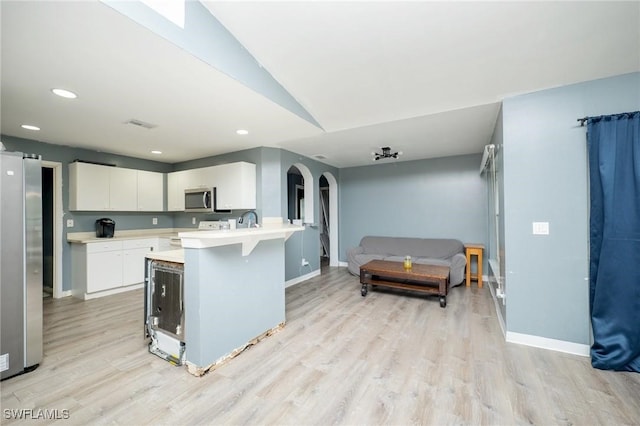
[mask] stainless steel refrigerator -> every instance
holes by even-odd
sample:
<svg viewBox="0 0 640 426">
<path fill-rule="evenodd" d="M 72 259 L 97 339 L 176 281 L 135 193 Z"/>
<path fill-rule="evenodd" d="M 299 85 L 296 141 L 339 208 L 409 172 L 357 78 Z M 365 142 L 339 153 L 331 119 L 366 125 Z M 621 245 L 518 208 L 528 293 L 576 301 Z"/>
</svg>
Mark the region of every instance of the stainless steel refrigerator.
<svg viewBox="0 0 640 426">
<path fill-rule="evenodd" d="M 43 284 L 42 228 L 41 161 L 39 156 L 0 151 L 0 298 L 0 364 L 1 380 L 36 368 L 42 360 L 43 352 L 42 338 L 43 322 Z"/>
</svg>

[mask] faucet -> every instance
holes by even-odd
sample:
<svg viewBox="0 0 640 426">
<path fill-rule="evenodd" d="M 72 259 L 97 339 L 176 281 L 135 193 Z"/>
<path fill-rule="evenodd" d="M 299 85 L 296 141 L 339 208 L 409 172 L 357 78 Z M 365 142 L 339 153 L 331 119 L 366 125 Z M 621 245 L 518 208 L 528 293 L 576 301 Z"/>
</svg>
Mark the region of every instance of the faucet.
<svg viewBox="0 0 640 426">
<path fill-rule="evenodd" d="M 238 220 L 238 223 L 241 224 L 245 223 L 245 220 L 247 220 L 247 228 L 251 228 L 253 223 L 253 227 L 258 227 L 258 217 L 257 213 L 253 210 L 249 210 L 242 214 Z M 254 220 L 252 223 L 252 216 Z"/>
</svg>

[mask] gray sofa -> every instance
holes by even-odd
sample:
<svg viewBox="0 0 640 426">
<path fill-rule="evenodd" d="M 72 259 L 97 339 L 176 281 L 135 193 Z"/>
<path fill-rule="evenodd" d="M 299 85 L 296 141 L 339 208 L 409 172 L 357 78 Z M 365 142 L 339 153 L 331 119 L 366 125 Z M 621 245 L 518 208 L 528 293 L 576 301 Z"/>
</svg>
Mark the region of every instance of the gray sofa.
<svg viewBox="0 0 640 426">
<path fill-rule="evenodd" d="M 366 236 L 362 238 L 359 246 L 347 251 L 348 263 L 348 270 L 353 274 L 359 276 L 360 272 L 359 267 L 372 260 L 378 259 L 402 262 L 407 255 L 412 256 L 412 263 L 450 266 L 450 285 L 454 286 L 463 283 L 465 276 L 466 257 L 463 243 L 455 239 L 440 239 L 396 237 Z"/>
</svg>

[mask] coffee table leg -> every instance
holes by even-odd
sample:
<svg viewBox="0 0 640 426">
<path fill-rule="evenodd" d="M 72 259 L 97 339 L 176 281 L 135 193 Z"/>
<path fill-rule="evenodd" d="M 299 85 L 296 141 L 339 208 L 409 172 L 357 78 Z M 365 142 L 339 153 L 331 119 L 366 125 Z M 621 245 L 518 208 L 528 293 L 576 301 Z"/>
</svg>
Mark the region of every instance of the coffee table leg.
<svg viewBox="0 0 640 426">
<path fill-rule="evenodd" d="M 360 281 L 362 285 L 361 288 L 361 293 L 362 297 L 365 297 L 367 294 L 368 290 L 367 285 L 365 282 L 365 278 L 366 274 L 365 270 L 361 269 L 360 272 Z"/>
<path fill-rule="evenodd" d="M 366 296 L 368 292 L 368 288 L 367 284 L 363 283 L 361 287 L 361 294 L 364 298 Z"/>
<path fill-rule="evenodd" d="M 440 296 L 440 307 L 445 308 L 446 306 L 446 296 Z"/>
</svg>

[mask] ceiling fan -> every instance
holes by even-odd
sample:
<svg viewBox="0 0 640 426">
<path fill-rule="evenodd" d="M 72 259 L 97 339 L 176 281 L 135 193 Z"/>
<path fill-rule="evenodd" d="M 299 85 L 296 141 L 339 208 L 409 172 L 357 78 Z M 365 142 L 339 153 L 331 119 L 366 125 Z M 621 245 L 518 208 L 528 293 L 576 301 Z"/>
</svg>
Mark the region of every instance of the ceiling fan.
<svg viewBox="0 0 640 426">
<path fill-rule="evenodd" d="M 398 156 L 402 155 L 402 151 L 392 153 L 390 147 L 381 147 L 382 153 L 371 152 L 374 157 L 374 161 L 376 161 L 382 159 L 393 158 L 397 160 Z"/>
</svg>

